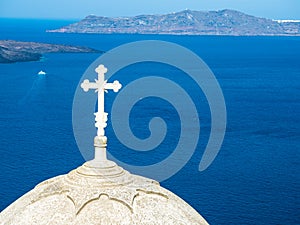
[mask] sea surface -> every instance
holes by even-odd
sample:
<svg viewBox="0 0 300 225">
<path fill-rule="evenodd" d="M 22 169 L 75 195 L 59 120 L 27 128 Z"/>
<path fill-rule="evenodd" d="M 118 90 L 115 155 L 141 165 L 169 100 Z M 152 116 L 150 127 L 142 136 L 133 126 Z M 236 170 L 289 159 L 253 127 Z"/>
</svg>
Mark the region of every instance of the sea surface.
<svg viewBox="0 0 300 225">
<path fill-rule="evenodd" d="M 209 107 L 205 96 L 193 81 L 173 67 L 157 63 L 143 63 L 130 66 L 114 75 L 111 80 L 117 79 L 125 85 L 138 78 L 153 75 L 162 76 L 179 84 L 191 97 L 201 115 L 201 131 L 198 145 L 191 159 L 176 175 L 160 183 L 162 186 L 174 192 L 195 208 L 209 223 L 219 225 L 224 224 L 300 224 L 300 188 L 299 167 L 300 153 L 300 37 L 243 37 L 197 36 L 141 35 L 60 34 L 56 33 L 46 33 L 45 29 L 54 29 L 68 24 L 73 21 L 53 21 L 0 19 L 0 39 L 6 39 L 86 46 L 106 51 L 125 43 L 142 40 L 161 40 L 176 43 L 191 50 L 204 60 L 216 76 L 224 95 L 227 111 L 227 127 L 224 141 L 218 156 L 208 169 L 198 172 L 198 166 L 209 137 L 211 120 Z M 56 53 L 45 55 L 42 61 L 10 64 L 0 64 L 0 155 L 0 211 L 43 180 L 66 173 L 84 163 L 84 159 L 77 147 L 72 128 L 72 104 L 75 91 L 81 77 L 89 65 L 101 55 L 93 53 L 69 54 Z M 140 101 L 132 111 L 130 120 L 132 131 L 138 138 L 146 138 L 150 135 L 148 127 L 149 120 L 154 116 L 161 116 L 169 127 L 168 134 L 160 147 L 147 153 L 130 150 L 120 143 L 109 123 L 107 130 L 109 141 L 108 151 L 120 160 L 135 165 L 145 165 L 154 164 L 170 155 L 177 143 L 180 132 L 179 116 L 173 106 L 164 100 L 152 97 Z M 106 111 L 110 112 L 116 94 L 107 94 Z M 46 77 L 36 75 L 41 70 L 47 71 Z"/>
</svg>

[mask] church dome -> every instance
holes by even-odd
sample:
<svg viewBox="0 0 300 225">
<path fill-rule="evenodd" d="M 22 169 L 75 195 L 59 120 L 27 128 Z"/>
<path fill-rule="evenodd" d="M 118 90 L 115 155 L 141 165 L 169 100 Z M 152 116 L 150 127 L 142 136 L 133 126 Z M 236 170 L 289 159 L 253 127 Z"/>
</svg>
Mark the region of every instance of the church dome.
<svg viewBox="0 0 300 225">
<path fill-rule="evenodd" d="M 17 200 L 0 213 L 0 225 L 104 225 L 174 225 L 202 225 L 209 224 L 196 211 L 183 200 L 171 192 L 161 187 L 158 182 L 153 180 L 132 174 L 120 167 L 115 163 L 107 159 L 106 154 L 107 138 L 103 129 L 106 127 L 107 115 L 104 111 L 104 91 L 110 89 L 117 91 L 121 88 L 121 84 L 117 81 L 110 83 L 104 82 L 104 75 L 107 70 L 102 64 L 95 70 L 98 74 L 98 79 L 94 84 L 85 79 L 81 86 L 85 92 L 91 89 L 96 89 L 98 93 L 98 110 L 96 114 L 96 119 L 97 135 L 94 140 L 95 154 L 95 158 L 85 163 L 81 166 L 65 175 L 58 176 L 43 182 L 38 185 L 32 190 Z"/>
<path fill-rule="evenodd" d="M 93 160 L 86 163 L 65 175 L 58 176 L 43 182 L 38 185 L 32 190 L 20 198 L 4 210 L 0 215 L 1 224 L 6 225 L 32 225 L 36 224 L 41 225 L 45 224 L 72 225 L 84 225 L 103 224 L 122 225 L 165 224 L 180 224 L 185 225 L 198 224 L 209 224 L 196 211 L 183 200 L 171 192 L 160 186 L 159 183 L 153 180 L 132 174 L 108 160 L 104 162 L 100 163 Z"/>
</svg>

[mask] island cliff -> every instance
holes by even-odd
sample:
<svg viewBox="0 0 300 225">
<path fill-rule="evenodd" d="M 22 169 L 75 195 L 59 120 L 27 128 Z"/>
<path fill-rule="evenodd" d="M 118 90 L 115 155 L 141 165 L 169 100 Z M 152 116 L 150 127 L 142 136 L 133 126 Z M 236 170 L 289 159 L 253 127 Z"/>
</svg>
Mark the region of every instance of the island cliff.
<svg viewBox="0 0 300 225">
<path fill-rule="evenodd" d="M 41 59 L 43 53 L 52 53 L 56 52 L 67 53 L 93 53 L 102 52 L 97 50 L 86 47 L 73 46 L 67 45 L 63 45 L 51 44 L 32 42 L 23 42 L 11 40 L 0 40 L 0 63 L 10 63 L 17 62 L 36 61 Z"/>
<path fill-rule="evenodd" d="M 291 21 L 281 22 L 264 18 L 260 18 L 242 13 L 238 11 L 225 9 L 227 10 L 215 11 L 207 11 L 209 12 L 186 10 L 180 12 L 163 15 L 142 15 L 131 17 L 121 17 L 113 18 L 91 15 L 76 23 L 54 30 L 48 30 L 48 32 L 79 33 L 101 33 L 105 34 L 118 33 L 126 33 L 130 34 L 134 33 L 141 34 L 165 34 L 188 35 L 230 35 L 234 36 L 275 35 L 300 35 L 300 22 Z"/>
</svg>

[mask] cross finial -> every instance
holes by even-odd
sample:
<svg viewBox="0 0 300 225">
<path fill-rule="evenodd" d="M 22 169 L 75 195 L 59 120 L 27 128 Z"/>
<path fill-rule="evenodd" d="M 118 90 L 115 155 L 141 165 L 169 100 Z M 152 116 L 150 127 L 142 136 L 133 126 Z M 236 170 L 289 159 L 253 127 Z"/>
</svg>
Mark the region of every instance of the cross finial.
<svg viewBox="0 0 300 225">
<path fill-rule="evenodd" d="M 94 113 L 96 122 L 95 125 L 97 128 L 97 135 L 95 139 L 95 146 L 99 144 L 102 146 L 106 145 L 106 139 L 104 129 L 107 125 L 107 122 L 106 124 L 108 114 L 104 111 L 104 92 L 106 92 L 110 89 L 114 91 L 114 92 L 118 92 L 119 90 L 122 86 L 119 82 L 120 81 L 115 81 L 112 83 L 107 83 L 107 80 L 104 79 L 106 71 L 107 73 L 107 68 L 103 66 L 105 65 L 100 64 L 95 70 L 98 74 L 98 79 L 95 79 L 95 82 L 91 82 L 87 79 L 82 82 L 84 83 L 81 83 L 81 88 L 86 92 L 90 90 L 91 89 L 95 89 L 95 92 L 98 92 L 98 109 L 96 113 Z M 105 157 L 107 156 L 103 157 L 101 158 L 107 158 Z"/>
<path fill-rule="evenodd" d="M 106 120 L 107 122 L 107 114 L 104 110 L 104 92 L 107 92 L 108 89 L 112 89 L 114 92 L 118 92 L 122 86 L 117 80 L 112 83 L 107 83 L 107 80 L 103 79 L 107 70 L 104 65 L 100 64 L 95 70 L 98 75 L 98 79 L 95 79 L 95 82 L 91 82 L 88 80 L 84 80 L 81 84 L 81 88 L 86 92 L 91 89 L 95 89 L 95 92 L 98 92 L 98 110 L 95 114 L 96 120 L 95 126 L 97 127 L 97 135 L 94 140 L 95 152 L 95 157 L 93 161 L 97 164 L 100 162 L 107 161 L 106 154 L 106 145 L 107 139 L 104 134 L 104 129 L 107 125 Z"/>
</svg>

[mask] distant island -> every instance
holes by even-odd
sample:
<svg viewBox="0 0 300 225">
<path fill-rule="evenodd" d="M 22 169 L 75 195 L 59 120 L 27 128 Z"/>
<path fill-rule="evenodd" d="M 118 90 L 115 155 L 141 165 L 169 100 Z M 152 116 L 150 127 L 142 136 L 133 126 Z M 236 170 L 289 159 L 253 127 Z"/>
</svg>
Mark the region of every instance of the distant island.
<svg viewBox="0 0 300 225">
<path fill-rule="evenodd" d="M 110 34 L 114 33 L 119 34 L 161 34 L 184 35 L 221 35 L 244 36 L 256 36 L 260 35 L 269 36 L 277 36 L 286 35 L 293 36 L 300 35 L 300 21 L 286 20 L 277 21 L 248 15 L 238 11 L 225 9 L 226 10 L 214 11 L 199 11 L 185 10 L 180 12 L 161 15 L 142 15 L 131 17 L 120 17 L 114 18 L 91 15 L 76 23 L 54 30 L 48 30 L 48 32 L 77 33 L 93 33 Z"/>
<path fill-rule="evenodd" d="M 0 63 L 12 63 L 17 62 L 36 61 L 41 60 L 42 54 L 47 53 L 59 53 L 57 52 L 64 53 L 93 53 L 102 52 L 97 50 L 86 47 L 84 47 L 65 45 L 51 44 L 32 42 L 23 42 L 11 40 L 0 40 Z"/>
</svg>

